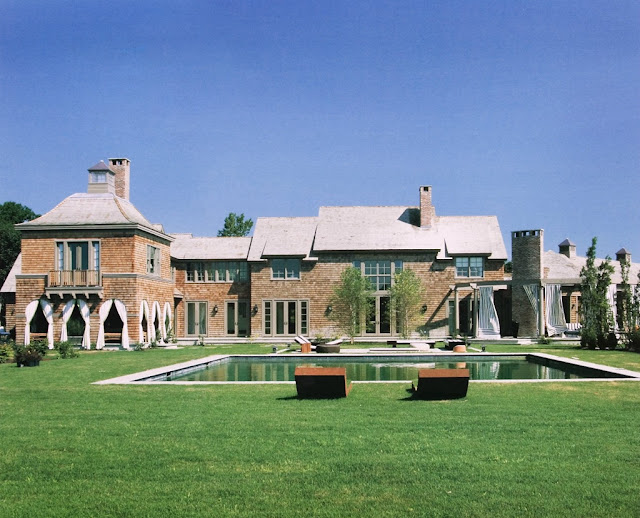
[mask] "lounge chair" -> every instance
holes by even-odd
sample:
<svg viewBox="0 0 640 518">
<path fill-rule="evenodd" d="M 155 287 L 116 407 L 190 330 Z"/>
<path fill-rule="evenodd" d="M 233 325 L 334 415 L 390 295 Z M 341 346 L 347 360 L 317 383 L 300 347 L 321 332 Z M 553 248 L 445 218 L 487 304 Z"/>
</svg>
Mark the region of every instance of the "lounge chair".
<svg viewBox="0 0 640 518">
<path fill-rule="evenodd" d="M 294 374 L 296 383 L 297 392 L 299 398 L 339 398 L 347 396 L 351 388 L 351 383 L 347 383 L 346 370 L 344 367 L 297 367 Z"/>
<path fill-rule="evenodd" d="M 301 335 L 297 335 L 294 339 L 301 347 L 301 352 L 304 353 L 310 353 L 311 351 L 311 342 L 307 339 Z"/>
</svg>

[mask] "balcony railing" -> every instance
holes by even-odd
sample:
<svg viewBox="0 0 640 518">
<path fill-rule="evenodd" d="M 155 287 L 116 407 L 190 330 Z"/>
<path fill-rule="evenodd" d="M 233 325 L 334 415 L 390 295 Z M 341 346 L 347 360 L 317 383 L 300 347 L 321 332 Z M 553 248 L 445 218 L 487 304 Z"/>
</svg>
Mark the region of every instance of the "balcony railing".
<svg viewBox="0 0 640 518">
<path fill-rule="evenodd" d="M 94 287 L 101 286 L 101 279 L 100 272 L 96 270 L 57 270 L 49 272 L 48 283 L 48 287 Z"/>
</svg>

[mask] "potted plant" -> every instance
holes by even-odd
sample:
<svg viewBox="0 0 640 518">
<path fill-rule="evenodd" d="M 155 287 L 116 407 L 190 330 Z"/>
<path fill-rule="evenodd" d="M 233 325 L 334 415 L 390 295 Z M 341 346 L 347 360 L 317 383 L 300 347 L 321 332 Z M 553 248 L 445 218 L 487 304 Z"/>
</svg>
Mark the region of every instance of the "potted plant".
<svg viewBox="0 0 640 518">
<path fill-rule="evenodd" d="M 14 349 L 14 357 L 18 368 L 19 367 L 24 366 L 29 367 L 38 366 L 40 361 L 45 355 L 48 349 L 47 342 L 39 340 L 26 345 L 14 343 L 13 347 Z"/>
</svg>

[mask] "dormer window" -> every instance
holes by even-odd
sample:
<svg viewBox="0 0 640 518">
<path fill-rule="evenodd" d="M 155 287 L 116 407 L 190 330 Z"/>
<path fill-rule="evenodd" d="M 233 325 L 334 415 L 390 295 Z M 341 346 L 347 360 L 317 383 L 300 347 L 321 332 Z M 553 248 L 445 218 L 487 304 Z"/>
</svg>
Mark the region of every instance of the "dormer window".
<svg viewBox="0 0 640 518">
<path fill-rule="evenodd" d="M 456 277 L 476 277 L 481 278 L 484 274 L 484 262 L 483 257 L 455 257 Z"/>
<path fill-rule="evenodd" d="M 272 279 L 289 280 L 300 280 L 300 259 L 272 259 Z"/>
</svg>

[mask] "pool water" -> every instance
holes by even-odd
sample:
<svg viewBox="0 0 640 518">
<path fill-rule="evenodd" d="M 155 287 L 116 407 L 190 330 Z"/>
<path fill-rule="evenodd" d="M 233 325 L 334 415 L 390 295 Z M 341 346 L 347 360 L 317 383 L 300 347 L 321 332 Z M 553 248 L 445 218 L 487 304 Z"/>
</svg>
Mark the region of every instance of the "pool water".
<svg viewBox="0 0 640 518">
<path fill-rule="evenodd" d="M 272 382 L 295 381 L 294 372 L 297 366 L 345 367 L 349 381 L 396 381 L 417 380 L 419 369 L 438 368 L 469 368 L 471 380 L 555 379 L 572 379 L 594 377 L 592 372 L 579 373 L 574 369 L 567 369 L 560 365 L 548 366 L 539 361 L 531 361 L 524 357 L 516 357 L 495 359 L 478 359 L 458 361 L 447 360 L 436 361 L 432 358 L 423 359 L 391 358 L 359 358 L 355 357 L 343 358 L 329 357 L 307 358 L 283 356 L 279 357 L 230 357 L 220 361 L 213 362 L 196 370 L 185 373 L 178 372 L 156 377 L 155 380 L 170 381 L 251 382 Z"/>
</svg>

